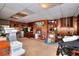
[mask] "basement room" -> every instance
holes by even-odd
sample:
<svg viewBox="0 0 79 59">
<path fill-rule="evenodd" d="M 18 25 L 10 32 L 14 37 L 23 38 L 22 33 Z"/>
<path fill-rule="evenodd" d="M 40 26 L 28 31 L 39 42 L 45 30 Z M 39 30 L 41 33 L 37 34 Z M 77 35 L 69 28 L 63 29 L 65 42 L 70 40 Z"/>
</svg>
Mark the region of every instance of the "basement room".
<svg viewBox="0 0 79 59">
<path fill-rule="evenodd" d="M 0 56 L 79 56 L 79 3 L 0 3 Z"/>
</svg>

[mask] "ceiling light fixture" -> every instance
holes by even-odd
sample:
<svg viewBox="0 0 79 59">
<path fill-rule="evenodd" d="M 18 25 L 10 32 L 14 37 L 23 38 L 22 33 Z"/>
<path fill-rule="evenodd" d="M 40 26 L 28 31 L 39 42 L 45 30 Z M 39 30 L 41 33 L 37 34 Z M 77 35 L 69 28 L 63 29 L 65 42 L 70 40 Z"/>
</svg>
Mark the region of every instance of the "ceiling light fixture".
<svg viewBox="0 0 79 59">
<path fill-rule="evenodd" d="M 27 13 L 22 11 L 20 12 L 19 12 L 9 18 L 18 19 L 19 19 L 19 18 L 27 16 Z"/>
<path fill-rule="evenodd" d="M 48 6 L 48 3 L 42 3 L 41 6 L 43 8 L 48 8 L 49 4 Z"/>
</svg>

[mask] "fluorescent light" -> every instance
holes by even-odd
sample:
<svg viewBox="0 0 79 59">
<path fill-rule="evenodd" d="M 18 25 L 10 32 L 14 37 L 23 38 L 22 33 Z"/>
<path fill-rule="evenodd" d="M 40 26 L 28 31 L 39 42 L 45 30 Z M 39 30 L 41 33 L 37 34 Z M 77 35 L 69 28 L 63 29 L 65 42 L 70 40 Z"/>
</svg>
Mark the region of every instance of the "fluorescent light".
<svg viewBox="0 0 79 59">
<path fill-rule="evenodd" d="M 22 14 L 25 14 L 26 16 L 27 13 L 23 11 L 19 12 Z"/>
<path fill-rule="evenodd" d="M 13 17 L 16 19 L 20 18 L 16 16 L 17 17 Z"/>
<path fill-rule="evenodd" d="M 15 14 L 21 17 L 27 16 L 27 13 L 22 11 L 18 13 Z"/>
<path fill-rule="evenodd" d="M 16 16 L 12 16 L 11 18 L 18 19 L 20 17 Z"/>
</svg>

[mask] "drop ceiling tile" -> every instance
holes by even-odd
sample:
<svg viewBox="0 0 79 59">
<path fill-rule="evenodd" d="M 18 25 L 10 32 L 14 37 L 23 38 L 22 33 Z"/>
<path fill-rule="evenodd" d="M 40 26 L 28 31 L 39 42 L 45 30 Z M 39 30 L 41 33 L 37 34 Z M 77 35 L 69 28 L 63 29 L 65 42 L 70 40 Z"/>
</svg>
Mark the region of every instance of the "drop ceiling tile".
<svg viewBox="0 0 79 59">
<path fill-rule="evenodd" d="M 6 6 L 8 8 L 15 11 L 22 10 L 30 5 L 32 4 L 30 4 L 26 3 L 28 4 L 22 3 L 7 3 Z"/>
<path fill-rule="evenodd" d="M 79 14 L 79 8 L 78 8 L 74 15 L 74 16 L 78 16 Z"/>
<path fill-rule="evenodd" d="M 23 10 L 21 11 L 28 13 L 26 14 L 30 15 L 35 13 L 31 10 L 26 8 Z"/>
<path fill-rule="evenodd" d="M 53 18 L 58 18 L 62 17 L 59 6 L 52 8 L 47 11 L 52 17 Z"/>
<path fill-rule="evenodd" d="M 35 21 L 40 19 L 44 19 L 47 18 L 47 19 L 57 19 L 57 18 L 61 18 L 63 16 L 61 15 L 60 6 L 62 8 L 62 11 L 64 16 L 63 17 L 65 17 L 65 16 L 72 16 L 74 13 L 77 7 L 79 6 L 79 3 L 66 3 L 55 7 L 52 7 L 47 9 L 43 9 L 43 8 L 42 9 L 39 3 L 32 3 L 30 4 L 30 3 L 26 3 L 26 4 L 25 3 L 20 4 L 19 3 L 17 4 L 17 3 L 9 3 L 9 4 L 7 2 L 6 7 L 1 12 L 0 15 L 2 18 L 7 18 L 15 14 L 18 12 L 20 12 L 20 11 L 25 11 L 25 12 L 28 12 L 28 16 L 22 18 L 20 18 L 20 20 L 17 20 L 22 22 L 26 21 L 26 22 Z M 75 15 L 78 15 L 79 14 L 79 8 Z M 0 5 L 1 6 L 1 5 Z M 1 8 L 1 7 L 0 7 Z M 5 17 L 4 17 L 5 16 Z"/>
<path fill-rule="evenodd" d="M 14 11 L 11 10 L 5 7 L 1 12 L 1 18 L 5 19 L 8 18 L 12 15 L 13 15 Z"/>
<path fill-rule="evenodd" d="M 63 14 L 64 17 L 73 16 L 76 10 L 79 5 L 79 4 L 72 3 L 74 4 L 66 4 L 61 6 L 61 7 Z"/>
<path fill-rule="evenodd" d="M 31 4 L 25 4 L 13 3 L 7 3 L 3 10 L 0 12 L 2 13 L 1 16 L 2 18 L 8 18 L 13 15 L 17 13 L 17 12 L 21 12 L 20 11 L 25 9 L 26 6 L 23 5 L 27 5 L 27 6 Z M 4 17 L 4 16 L 5 16 L 6 17 Z"/>
<path fill-rule="evenodd" d="M 32 5 L 27 8 L 33 11 L 33 12 L 38 13 L 42 11 L 44 11 L 40 6 L 40 4 L 38 3 L 33 3 Z"/>
<path fill-rule="evenodd" d="M 40 13 L 42 10 L 42 12 L 45 11 L 51 7 L 52 8 L 60 4 L 61 3 L 48 3 L 49 5 L 50 6 L 46 9 L 45 9 L 41 7 L 41 3 L 34 3 L 28 7 L 26 7 L 36 13 Z"/>
<path fill-rule="evenodd" d="M 3 8 L 4 4 L 5 3 L 0 3 L 0 10 Z"/>
</svg>

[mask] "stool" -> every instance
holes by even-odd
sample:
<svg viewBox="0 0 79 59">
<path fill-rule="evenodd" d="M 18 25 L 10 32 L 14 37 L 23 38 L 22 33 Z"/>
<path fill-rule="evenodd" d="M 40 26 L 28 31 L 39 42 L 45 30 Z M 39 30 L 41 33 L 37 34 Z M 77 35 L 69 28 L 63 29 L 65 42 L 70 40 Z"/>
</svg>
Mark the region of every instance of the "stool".
<svg viewBox="0 0 79 59">
<path fill-rule="evenodd" d="M 79 54 L 79 51 L 77 50 L 73 50 L 72 53 L 73 56 L 76 56 L 76 54 Z"/>
</svg>

